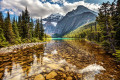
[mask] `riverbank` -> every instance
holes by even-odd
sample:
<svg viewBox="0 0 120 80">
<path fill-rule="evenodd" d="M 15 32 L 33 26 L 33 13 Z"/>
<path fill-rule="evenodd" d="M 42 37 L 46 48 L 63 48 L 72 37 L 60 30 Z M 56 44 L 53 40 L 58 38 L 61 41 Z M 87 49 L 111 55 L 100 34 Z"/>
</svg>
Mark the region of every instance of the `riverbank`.
<svg viewBox="0 0 120 80">
<path fill-rule="evenodd" d="M 115 61 L 118 62 L 120 62 L 120 50 L 118 49 L 116 49 L 116 53 L 112 53 L 110 54 L 109 52 L 109 56 L 110 55 L 113 57 L 115 57 Z M 84 40 L 91 43 L 98 45 L 102 48 L 105 49 L 102 47 L 102 43 L 94 41 L 91 41 L 87 39 L 82 39 Z"/>
<path fill-rule="evenodd" d="M 4 54 L 13 52 L 17 52 L 19 50 L 25 49 L 31 47 L 42 44 L 47 43 L 45 42 L 37 42 L 33 43 L 25 43 L 16 45 L 10 46 L 3 48 L 0 49 L 0 54 Z"/>
</svg>

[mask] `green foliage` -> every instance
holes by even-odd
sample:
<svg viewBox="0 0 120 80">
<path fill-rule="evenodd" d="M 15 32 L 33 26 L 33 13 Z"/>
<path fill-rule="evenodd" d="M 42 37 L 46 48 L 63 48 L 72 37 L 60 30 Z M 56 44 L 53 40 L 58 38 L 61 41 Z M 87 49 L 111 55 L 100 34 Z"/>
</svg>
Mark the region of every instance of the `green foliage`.
<svg viewBox="0 0 120 80">
<path fill-rule="evenodd" d="M 6 41 L 6 40 L 4 36 L 3 30 L 0 28 L 0 42 L 2 42 Z"/>
<path fill-rule="evenodd" d="M 38 20 L 36 20 L 35 33 L 35 37 L 41 39 L 39 40 L 43 40 L 44 36 L 44 30 L 42 22 L 42 18 L 40 22 L 39 18 Z"/>
<path fill-rule="evenodd" d="M 41 19 L 40 29 L 40 33 L 39 38 L 41 40 L 43 40 L 44 34 L 44 30 L 42 22 L 42 17 Z"/>
<path fill-rule="evenodd" d="M 17 24 L 16 20 L 15 22 L 15 17 L 12 24 L 14 35 L 15 33 L 15 38 L 20 38 L 18 29 Z"/>
<path fill-rule="evenodd" d="M 8 45 L 8 42 L 7 42 L 5 37 L 4 36 L 3 30 L 0 28 L 0 48 L 5 46 Z"/>
<path fill-rule="evenodd" d="M 44 28 L 42 22 L 42 18 L 40 22 L 37 18 L 35 28 L 34 27 L 34 22 L 32 18 L 30 18 L 30 15 L 27 9 L 27 6 L 25 10 L 26 11 L 22 11 L 22 15 L 18 16 L 18 20 L 15 20 L 15 16 L 13 19 L 12 24 L 10 18 L 11 18 L 9 13 L 8 11 L 7 16 L 4 20 L 3 14 L 2 16 L 2 12 L 0 12 L 0 48 L 5 46 L 22 43 L 35 42 L 39 42 L 45 40 L 45 38 L 51 37 L 45 34 L 44 33 Z"/>
<path fill-rule="evenodd" d="M 102 47 L 103 46 L 105 51 L 108 53 L 109 53 L 110 49 L 110 42 L 108 41 L 103 41 L 102 43 Z"/>
<path fill-rule="evenodd" d="M 38 38 L 39 38 L 40 32 L 40 26 L 39 19 L 36 20 L 35 33 L 35 37 Z"/>
<path fill-rule="evenodd" d="M 113 54 L 113 56 L 116 56 L 118 62 L 119 60 L 120 62 L 120 50 L 116 50 L 116 53 Z"/>
<path fill-rule="evenodd" d="M 32 37 L 31 42 L 39 42 L 41 41 L 37 38 L 33 38 Z"/>
<path fill-rule="evenodd" d="M 99 43 L 101 35 L 100 32 L 100 27 L 98 25 L 97 26 L 95 22 L 93 22 L 88 24 L 87 24 L 81 27 L 80 27 L 66 35 L 63 37 L 70 38 L 85 38 L 91 41 L 98 41 Z"/>
<path fill-rule="evenodd" d="M 14 44 L 15 38 L 15 34 L 14 36 L 12 25 L 10 21 L 10 16 L 8 11 L 7 16 L 5 20 L 5 30 L 4 28 L 6 40 L 12 44 Z"/>
</svg>

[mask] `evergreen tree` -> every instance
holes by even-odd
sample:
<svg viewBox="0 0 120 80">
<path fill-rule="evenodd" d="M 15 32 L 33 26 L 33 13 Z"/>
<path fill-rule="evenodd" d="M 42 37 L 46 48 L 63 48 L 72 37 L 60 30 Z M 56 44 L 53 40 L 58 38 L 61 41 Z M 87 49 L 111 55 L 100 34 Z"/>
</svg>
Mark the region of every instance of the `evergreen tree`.
<svg viewBox="0 0 120 80">
<path fill-rule="evenodd" d="M 14 34 L 15 34 L 15 38 L 20 38 L 19 35 L 19 33 L 16 20 L 15 21 L 15 17 L 14 17 L 12 25 Z"/>
<path fill-rule="evenodd" d="M 120 46 L 120 0 L 117 1 L 116 16 L 115 15 L 116 19 L 115 17 L 115 23 L 117 23 L 113 26 L 115 27 L 116 34 L 115 38 L 117 42 L 117 46 Z"/>
<path fill-rule="evenodd" d="M 40 34 L 40 26 L 39 19 L 36 20 L 35 31 L 35 37 L 38 38 L 39 38 Z"/>
<path fill-rule="evenodd" d="M 40 24 L 41 22 L 40 29 L 40 38 L 39 36 L 40 40 L 43 40 L 44 34 L 44 28 L 42 23 L 42 19 L 41 17 L 41 21 Z"/>
<path fill-rule="evenodd" d="M 31 36 L 34 37 L 34 22 L 32 18 L 31 19 L 31 23 L 30 24 L 31 28 L 30 33 L 31 31 Z"/>
<path fill-rule="evenodd" d="M 22 16 L 21 29 L 21 36 L 22 38 L 26 38 L 26 33 L 27 35 L 26 30 L 27 32 L 26 28 L 25 17 L 25 13 L 26 12 L 22 11 Z"/>
<path fill-rule="evenodd" d="M 9 11 L 8 13 L 7 11 L 7 16 L 5 20 L 5 33 L 6 41 L 7 39 L 10 43 L 14 43 L 15 40 L 13 39 L 15 39 L 12 26 L 10 19 Z"/>
<path fill-rule="evenodd" d="M 107 52 L 110 52 L 112 48 L 113 53 L 114 51 L 115 53 L 115 48 L 113 44 L 113 41 L 111 37 L 111 30 L 110 17 L 110 8 L 111 6 L 109 2 L 105 3 L 103 3 L 101 8 L 99 10 L 99 16 L 97 17 L 97 21 L 98 23 L 101 27 L 102 32 L 103 44 L 104 47 Z"/>
<path fill-rule="evenodd" d="M 18 27 L 19 35 L 21 38 L 23 33 L 22 24 L 22 18 L 21 13 L 19 17 L 18 15 L 18 21 L 17 25 Z"/>
<path fill-rule="evenodd" d="M 29 38 L 30 37 L 29 33 L 30 29 L 30 17 L 29 13 L 27 9 L 27 6 L 25 10 L 26 11 L 22 11 L 22 21 L 21 25 L 22 29 L 22 38 Z"/>
<path fill-rule="evenodd" d="M 4 27 L 3 16 L 1 11 L 0 14 L 0 43 L 4 42 L 5 41 L 7 40 L 5 39 L 3 31 Z M 1 44 L 0 46 L 1 48 Z"/>
<path fill-rule="evenodd" d="M 2 12 L 0 12 L 0 28 L 4 29 L 4 22 Z"/>
</svg>

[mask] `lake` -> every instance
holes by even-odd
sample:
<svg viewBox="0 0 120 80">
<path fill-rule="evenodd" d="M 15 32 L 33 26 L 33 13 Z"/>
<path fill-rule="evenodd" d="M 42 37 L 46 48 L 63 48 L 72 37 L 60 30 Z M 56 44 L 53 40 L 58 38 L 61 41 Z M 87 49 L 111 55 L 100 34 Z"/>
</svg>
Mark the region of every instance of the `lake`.
<svg viewBox="0 0 120 80">
<path fill-rule="evenodd" d="M 114 57 L 111 56 L 105 53 L 105 51 L 99 46 L 92 42 L 93 43 L 82 40 L 68 39 L 54 39 L 49 42 L 36 46 L 22 50 L 20 50 L 16 53 L 4 54 L 0 55 L 0 79 L 3 80 L 120 80 L 120 66 L 117 62 L 116 64 Z"/>
</svg>

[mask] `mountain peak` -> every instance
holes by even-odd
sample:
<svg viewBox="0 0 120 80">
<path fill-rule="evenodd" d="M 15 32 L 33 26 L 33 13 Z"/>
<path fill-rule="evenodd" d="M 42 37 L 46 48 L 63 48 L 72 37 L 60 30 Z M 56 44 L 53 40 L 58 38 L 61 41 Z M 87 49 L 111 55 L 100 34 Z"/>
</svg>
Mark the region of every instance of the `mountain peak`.
<svg viewBox="0 0 120 80">
<path fill-rule="evenodd" d="M 76 8 L 79 9 L 88 9 L 88 8 L 82 5 L 80 5 Z"/>
<path fill-rule="evenodd" d="M 51 14 L 50 16 L 63 16 L 59 13 L 53 13 L 55 14 Z"/>
<path fill-rule="evenodd" d="M 52 22 L 56 22 L 60 21 L 63 17 L 64 16 L 58 13 L 54 13 L 56 14 L 51 14 L 51 15 L 44 19 L 42 20 Z"/>
<path fill-rule="evenodd" d="M 85 12 L 90 12 L 96 14 L 95 12 L 82 5 L 80 5 L 77 7 L 78 8 L 72 11 L 67 13 L 66 15 L 70 17 L 73 16 L 75 16 L 81 14 Z"/>
</svg>

